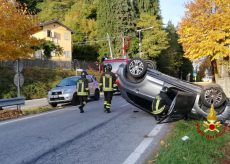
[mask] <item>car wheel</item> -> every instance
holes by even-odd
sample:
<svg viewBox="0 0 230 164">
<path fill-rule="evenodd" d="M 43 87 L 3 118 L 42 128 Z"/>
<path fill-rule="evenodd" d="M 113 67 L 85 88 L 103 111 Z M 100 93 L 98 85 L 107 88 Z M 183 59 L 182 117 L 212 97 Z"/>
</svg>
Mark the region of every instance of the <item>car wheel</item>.
<svg viewBox="0 0 230 164">
<path fill-rule="evenodd" d="M 218 108 L 221 107 L 226 100 L 226 97 L 224 93 L 220 88 L 216 87 L 213 87 L 205 89 L 201 95 L 201 103 L 205 106 L 209 108 L 210 107 L 211 107 L 212 102 L 214 106 L 214 108 Z"/>
<path fill-rule="evenodd" d="M 138 58 L 133 58 L 135 59 L 130 60 L 127 66 L 127 70 L 130 75 L 135 78 L 140 78 L 144 76 L 147 70 L 147 65 L 142 59 Z"/>
<path fill-rule="evenodd" d="M 100 93 L 98 89 L 96 89 L 94 95 L 94 100 L 99 100 L 100 98 Z"/>
<path fill-rule="evenodd" d="M 49 104 L 53 107 L 57 107 L 57 103 L 51 103 Z"/>
<path fill-rule="evenodd" d="M 71 105 L 76 106 L 78 103 L 77 99 L 77 95 L 78 94 L 74 93 L 71 103 Z"/>
</svg>

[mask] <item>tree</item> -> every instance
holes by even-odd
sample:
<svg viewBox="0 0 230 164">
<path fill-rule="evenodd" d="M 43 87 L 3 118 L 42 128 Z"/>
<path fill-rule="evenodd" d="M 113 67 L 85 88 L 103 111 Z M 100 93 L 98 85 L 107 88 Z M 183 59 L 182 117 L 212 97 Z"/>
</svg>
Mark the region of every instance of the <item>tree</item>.
<svg viewBox="0 0 230 164">
<path fill-rule="evenodd" d="M 176 34 L 176 29 L 172 23 L 173 22 L 168 22 L 168 24 L 166 28 L 167 36 L 169 44 L 169 47 L 165 50 L 163 50 L 161 54 L 159 56 L 157 61 L 159 70 L 162 72 L 175 77 L 180 77 L 180 70 L 182 63 L 183 54 L 183 50 L 181 44 L 178 43 L 178 39 L 179 39 L 177 32 Z"/>
<path fill-rule="evenodd" d="M 188 73 L 191 73 L 192 76 L 193 72 L 193 66 L 191 61 L 187 58 L 184 58 L 183 56 L 182 60 L 182 64 L 180 68 L 179 75 L 180 73 L 180 78 L 185 80 Z"/>
<path fill-rule="evenodd" d="M 98 46 L 94 45 L 95 46 L 89 45 L 74 45 L 73 48 L 73 59 L 83 60 L 90 61 L 96 61 L 98 57 Z"/>
<path fill-rule="evenodd" d="M 9 1 L 4 0 L 0 0 L 0 25 L 1 23 L 0 30 L 0 51 L 1 49 L 0 56 L 0 60 L 14 60 L 20 58 L 29 58 L 34 51 L 31 47 L 37 44 L 38 44 L 38 40 L 30 36 L 38 29 L 36 28 L 37 23 L 37 18 L 29 14 L 26 10 L 21 8 L 17 3 L 13 3 Z"/>
<path fill-rule="evenodd" d="M 39 3 L 44 1 L 42 0 L 17 0 L 20 4 L 27 7 L 29 12 L 35 14 L 36 14 L 40 11 L 42 10 L 40 9 L 39 9 L 35 6 Z"/>
<path fill-rule="evenodd" d="M 180 36 L 180 42 L 182 43 L 185 53 L 186 57 L 192 60 L 201 58 L 206 56 L 212 59 L 216 59 L 228 56 L 230 52 L 230 47 L 229 49 L 230 41 L 230 9 L 229 0 L 195 0 L 186 5 L 187 12 L 185 16 L 179 26 L 178 32 Z"/>
<path fill-rule="evenodd" d="M 43 21 L 48 21 L 52 19 L 57 19 L 61 21 L 64 21 L 65 14 L 68 12 L 75 3 L 76 0 L 46 0 L 42 3 L 39 3 L 37 6 L 38 9 L 42 11 L 38 13 L 39 18 Z"/>
<path fill-rule="evenodd" d="M 157 16 L 149 14 L 150 13 L 142 13 L 138 22 L 137 25 L 140 29 L 152 26 L 153 28 L 154 29 L 143 31 L 142 50 L 143 58 L 147 58 L 152 59 L 156 57 L 160 54 L 162 50 L 166 49 L 168 47 L 167 34 L 163 29 L 161 20 L 157 20 Z"/>
<path fill-rule="evenodd" d="M 113 0 L 109 1 L 105 0 L 100 0 L 98 4 L 97 17 L 97 22 L 98 38 L 105 38 L 108 32 L 113 38 L 113 50 L 115 54 L 119 54 L 121 51 L 122 46 L 122 42 L 121 35 L 129 35 L 134 34 L 135 28 L 135 11 L 132 4 L 130 0 Z M 109 48 L 107 42 L 104 42 L 101 46 L 100 53 L 102 57 L 104 54 L 109 52 Z"/>
<path fill-rule="evenodd" d="M 65 15 L 64 18 L 64 24 L 65 24 L 75 31 L 75 32 L 73 35 L 73 41 L 76 42 L 93 41 L 96 37 L 97 33 L 96 24 L 96 4 L 90 1 L 87 3 L 83 0 L 78 0 Z"/>
<path fill-rule="evenodd" d="M 136 3 L 138 7 L 138 11 L 139 15 L 141 13 L 148 13 L 152 15 L 155 15 L 158 20 L 160 20 L 161 19 L 159 5 L 159 0 L 135 0 L 137 1 Z"/>
<path fill-rule="evenodd" d="M 96 14 L 97 3 L 93 1 L 90 1 L 78 0 L 65 15 L 64 23 L 76 32 L 73 35 L 73 40 L 75 43 L 73 47 L 73 59 L 88 60 L 96 60 L 98 56 L 98 48 L 95 48 L 99 45 L 95 44 L 93 45 L 89 43 L 95 43 L 96 38 L 97 34 L 96 22 L 97 12 Z"/>
<path fill-rule="evenodd" d="M 58 45 L 56 45 L 51 41 L 43 41 L 43 43 L 39 45 L 33 47 L 33 48 L 35 51 L 39 50 L 43 50 L 43 53 L 44 57 L 49 58 L 47 59 L 51 58 L 51 54 L 53 53 L 59 56 L 61 56 L 63 53 L 63 48 Z"/>
</svg>

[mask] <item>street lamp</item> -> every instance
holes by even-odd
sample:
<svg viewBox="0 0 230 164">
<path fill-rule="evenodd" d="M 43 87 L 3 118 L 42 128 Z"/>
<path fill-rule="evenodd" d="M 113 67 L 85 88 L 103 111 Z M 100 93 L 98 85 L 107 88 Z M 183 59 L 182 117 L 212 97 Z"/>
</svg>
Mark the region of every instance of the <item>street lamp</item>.
<svg viewBox="0 0 230 164">
<path fill-rule="evenodd" d="M 138 29 L 137 31 L 139 36 L 139 55 L 141 59 L 142 55 L 142 51 L 141 53 L 142 49 L 141 51 L 142 45 L 141 36 L 141 32 L 146 30 L 153 29 L 153 26 L 145 28 L 142 29 Z"/>
</svg>

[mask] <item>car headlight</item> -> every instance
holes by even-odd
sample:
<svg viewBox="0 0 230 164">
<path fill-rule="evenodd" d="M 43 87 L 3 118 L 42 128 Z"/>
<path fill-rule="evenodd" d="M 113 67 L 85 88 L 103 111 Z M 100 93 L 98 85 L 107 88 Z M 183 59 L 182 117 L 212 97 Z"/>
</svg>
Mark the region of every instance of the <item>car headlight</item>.
<svg viewBox="0 0 230 164">
<path fill-rule="evenodd" d="M 50 91 L 49 90 L 48 95 L 51 95 L 52 92 Z"/>
<path fill-rule="evenodd" d="M 63 94 L 66 94 L 71 92 L 71 89 L 65 89 L 63 92 Z"/>
</svg>

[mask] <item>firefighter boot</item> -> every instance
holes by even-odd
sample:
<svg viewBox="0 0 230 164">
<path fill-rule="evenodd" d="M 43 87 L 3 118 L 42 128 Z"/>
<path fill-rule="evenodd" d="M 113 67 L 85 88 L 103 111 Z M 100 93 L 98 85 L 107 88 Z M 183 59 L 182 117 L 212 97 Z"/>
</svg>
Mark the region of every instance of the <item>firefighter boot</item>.
<svg viewBox="0 0 230 164">
<path fill-rule="evenodd" d="M 80 109 L 80 113 L 84 113 L 83 106 L 80 106 L 79 109 Z"/>
<path fill-rule="evenodd" d="M 104 101 L 104 112 L 108 111 L 107 110 L 107 106 L 106 108 L 107 104 L 107 101 Z"/>
<path fill-rule="evenodd" d="M 107 113 L 111 113 L 111 110 L 109 109 L 107 109 Z"/>
<path fill-rule="evenodd" d="M 111 113 L 110 104 L 107 103 L 106 107 L 107 113 Z"/>
</svg>

